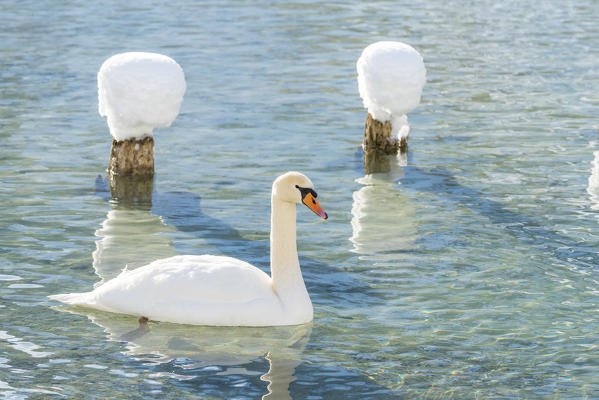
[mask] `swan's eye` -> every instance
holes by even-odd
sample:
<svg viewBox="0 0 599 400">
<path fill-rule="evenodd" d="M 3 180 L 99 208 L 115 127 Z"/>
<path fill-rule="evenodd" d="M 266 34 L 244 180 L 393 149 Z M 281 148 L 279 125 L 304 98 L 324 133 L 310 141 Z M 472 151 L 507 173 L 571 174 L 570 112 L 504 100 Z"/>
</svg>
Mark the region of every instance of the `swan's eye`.
<svg viewBox="0 0 599 400">
<path fill-rule="evenodd" d="M 297 185 L 295 185 L 298 190 L 300 191 L 302 199 L 303 199 L 307 196 L 305 195 L 311 194 L 315 199 L 317 196 L 316 192 L 312 189 L 308 188 L 304 188 Z"/>
</svg>

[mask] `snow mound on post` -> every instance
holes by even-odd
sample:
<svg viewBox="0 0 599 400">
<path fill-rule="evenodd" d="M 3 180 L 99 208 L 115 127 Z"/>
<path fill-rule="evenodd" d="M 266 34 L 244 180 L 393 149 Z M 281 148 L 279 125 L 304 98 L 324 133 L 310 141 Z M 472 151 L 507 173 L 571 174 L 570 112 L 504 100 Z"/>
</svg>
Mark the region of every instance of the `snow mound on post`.
<svg viewBox="0 0 599 400">
<path fill-rule="evenodd" d="M 139 139 L 146 136 L 152 136 L 153 128 L 170 126 L 178 115 L 186 88 L 184 73 L 179 64 L 169 57 L 160 54 L 141 52 L 130 52 L 114 55 L 105 61 L 98 72 L 99 115 L 107 117 L 107 121 L 112 137 L 118 141 L 133 139 Z"/>
<path fill-rule="evenodd" d="M 426 71 L 422 56 L 412 47 L 404 43 L 389 41 L 381 41 L 370 45 L 364 49 L 357 63 L 358 80 L 359 92 L 365 106 L 373 118 L 381 122 L 391 121 L 392 127 L 392 133 L 401 137 L 406 137 L 409 131 L 406 114 L 418 106 L 426 79 Z"/>
</svg>

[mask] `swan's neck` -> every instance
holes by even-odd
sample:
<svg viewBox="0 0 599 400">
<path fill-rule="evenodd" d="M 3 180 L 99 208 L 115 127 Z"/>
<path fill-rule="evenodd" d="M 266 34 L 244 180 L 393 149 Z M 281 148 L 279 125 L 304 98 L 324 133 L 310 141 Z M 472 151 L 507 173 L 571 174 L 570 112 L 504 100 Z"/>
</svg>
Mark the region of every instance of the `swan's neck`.
<svg viewBox="0 0 599 400">
<path fill-rule="evenodd" d="M 279 200 L 274 197 L 271 200 L 271 223 L 270 246 L 271 273 L 274 288 L 278 291 L 282 289 L 289 290 L 296 287 L 305 289 L 304 283 L 300 269 L 297 251 L 296 236 L 296 204 Z"/>
</svg>

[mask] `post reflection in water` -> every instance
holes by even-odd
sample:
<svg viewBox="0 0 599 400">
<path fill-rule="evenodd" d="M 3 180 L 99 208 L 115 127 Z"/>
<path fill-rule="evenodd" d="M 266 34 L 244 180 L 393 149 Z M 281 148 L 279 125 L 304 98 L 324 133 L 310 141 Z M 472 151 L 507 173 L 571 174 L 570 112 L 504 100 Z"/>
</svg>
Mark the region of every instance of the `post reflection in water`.
<svg viewBox="0 0 599 400">
<path fill-rule="evenodd" d="M 408 151 L 401 151 L 394 155 L 389 155 L 379 150 L 375 149 L 368 150 L 360 149 L 363 156 L 363 162 L 364 172 L 368 175 L 378 173 L 389 173 L 393 174 L 397 172 L 399 166 L 406 166 L 408 159 Z"/>
<path fill-rule="evenodd" d="M 255 375 L 260 374 L 242 367 L 262 357 L 269 362 L 269 370 L 261 375 L 261 380 L 268 382 L 266 395 L 262 399 L 290 399 L 289 386 L 295 379 L 295 368 L 302 362 L 302 353 L 309 339 L 313 323 L 297 326 L 267 327 L 220 327 L 181 325 L 143 320 L 138 321 L 136 317 L 76 307 L 60 307 L 59 310 L 85 316 L 105 330 L 109 340 L 126 342 L 126 349 L 123 353 L 137 360 L 156 365 L 182 360 L 185 370 L 214 366 L 227 368 L 219 375 L 236 374 Z M 166 234 L 177 230 L 190 231 L 201 230 L 206 236 L 218 229 L 219 237 L 224 235 L 230 238 L 234 247 L 258 247 L 251 253 L 259 253 L 260 246 L 253 246 L 242 239 L 238 232 L 222 222 L 202 214 L 198 207 L 199 199 L 191 194 L 171 193 L 161 196 L 153 202 L 153 185 L 151 180 L 138 178 L 123 178 L 110 181 L 110 199 L 112 206 L 101 226 L 96 232 L 96 249 L 93 253 L 93 264 L 95 272 L 101 279 L 96 286 L 118 275 L 125 268 L 134 269 L 158 259 L 176 255 L 172 241 Z M 96 181 L 96 192 L 100 195 L 107 192 L 107 182 L 100 177 Z M 177 227 L 166 224 L 164 220 L 181 222 Z M 157 210 L 165 212 L 164 216 L 154 214 Z"/>
<path fill-rule="evenodd" d="M 398 189 L 398 180 L 404 176 L 404 172 L 401 167 L 407 165 L 407 153 L 401 153 L 396 156 L 387 156 L 383 163 L 389 169 L 384 173 L 372 173 L 356 180 L 362 187 L 353 193 L 352 216 L 351 224 L 353 233 L 350 239 L 354 246 L 353 251 L 362 254 L 382 253 L 389 249 L 396 251 L 414 249 L 417 236 L 416 227 L 413 221 L 414 207 L 409 198 L 402 196 Z M 380 258 L 381 254 L 376 257 Z"/>
<path fill-rule="evenodd" d="M 112 177 L 110 181 L 110 193 L 112 207 L 102 225 L 95 233 L 97 237 L 96 244 L 96 249 L 93 253 L 93 266 L 96 273 L 101 279 L 96 286 L 118 275 L 124 268 L 133 269 L 147 264 L 157 259 L 169 257 L 175 255 L 173 244 L 170 238 L 164 234 L 176 230 L 163 222 L 161 217 L 151 213 L 153 182 L 153 178 Z"/>
<path fill-rule="evenodd" d="M 125 268 L 134 269 L 147 264 L 155 260 L 176 255 L 170 238 L 163 234 L 176 230 L 164 223 L 160 217 L 152 214 L 148 211 L 132 209 L 116 205 L 108 214 L 101 227 L 95 232 L 96 238 L 96 250 L 92 253 L 94 270 L 101 280 L 97 285 L 116 276 Z"/>
</svg>

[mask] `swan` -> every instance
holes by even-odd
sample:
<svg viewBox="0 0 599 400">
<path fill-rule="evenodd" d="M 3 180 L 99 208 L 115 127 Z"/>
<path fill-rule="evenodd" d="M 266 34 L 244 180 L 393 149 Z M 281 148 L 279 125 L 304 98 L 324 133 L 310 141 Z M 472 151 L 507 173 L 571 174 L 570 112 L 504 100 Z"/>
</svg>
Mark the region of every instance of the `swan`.
<svg viewBox="0 0 599 400">
<path fill-rule="evenodd" d="M 296 235 L 296 204 L 302 203 L 324 219 L 329 218 L 316 199 L 317 195 L 309 178 L 298 172 L 288 172 L 278 177 L 272 185 L 271 204 L 271 225 L 270 244 L 271 276 L 249 263 L 230 257 L 207 255 L 180 255 L 154 261 L 147 265 L 130 271 L 126 269 L 119 275 L 89 292 L 52 295 L 48 298 L 70 305 L 88 307 L 105 311 L 144 317 L 151 320 L 185 324 L 221 326 L 261 326 L 296 325 L 310 322 L 313 318 L 312 304 L 304 283 L 297 254 Z"/>
</svg>

